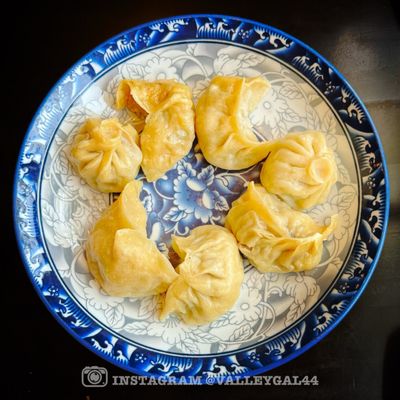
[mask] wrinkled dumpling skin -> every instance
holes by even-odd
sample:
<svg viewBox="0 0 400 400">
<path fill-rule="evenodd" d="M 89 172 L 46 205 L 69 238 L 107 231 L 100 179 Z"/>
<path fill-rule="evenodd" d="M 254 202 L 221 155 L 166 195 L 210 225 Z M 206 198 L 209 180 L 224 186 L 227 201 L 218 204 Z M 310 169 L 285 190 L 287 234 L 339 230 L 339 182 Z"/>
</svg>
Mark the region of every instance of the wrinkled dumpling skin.
<svg viewBox="0 0 400 400">
<path fill-rule="evenodd" d="M 189 152 L 195 137 L 194 128 L 194 109 L 190 87 L 172 80 L 161 80 L 153 82 L 148 82 L 140 80 L 122 80 L 119 85 L 117 92 L 116 108 L 126 108 L 132 112 L 136 119 L 144 119 L 144 127 L 140 137 L 140 144 L 143 155 L 142 168 L 148 181 L 154 181 L 161 177 Z"/>
<path fill-rule="evenodd" d="M 232 307 L 238 298 L 241 284 L 244 276 L 242 259 L 238 250 L 236 241 L 233 235 L 223 227 L 214 225 L 204 225 L 193 229 L 188 237 L 172 236 L 172 247 L 183 261 L 176 269 L 179 274 L 178 278 L 172 283 L 167 292 L 164 306 L 161 313 L 161 320 L 171 313 L 176 313 L 186 324 L 203 324 L 213 321 Z"/>
<path fill-rule="evenodd" d="M 312 269 L 320 262 L 324 242 L 336 226 L 336 216 L 332 216 L 329 226 L 321 226 L 315 223 L 310 216 L 293 209 L 275 195 L 270 194 L 260 185 L 255 185 L 252 181 L 246 191 L 240 198 L 233 202 L 232 207 L 226 218 L 225 226 L 233 232 L 239 244 L 239 249 L 260 272 L 297 272 Z"/>
<path fill-rule="evenodd" d="M 250 167 L 266 157 L 269 149 L 269 142 L 259 142 L 252 130 L 248 116 L 254 109 L 270 86 L 269 82 L 263 77 L 250 78 L 215 76 L 209 86 L 200 97 L 196 109 L 196 131 L 200 149 L 208 162 L 213 165 L 224 169 L 237 170 Z"/>
<path fill-rule="evenodd" d="M 138 134 L 134 127 L 128 124 L 124 125 L 120 124 L 116 119 L 89 119 L 84 124 L 74 138 L 69 156 L 71 162 L 79 174 L 91 187 L 102 192 L 121 192 L 127 183 L 133 180 L 136 176 L 139 170 L 142 159 L 142 153 L 138 146 L 139 138 Z"/>
<path fill-rule="evenodd" d="M 147 216 L 144 208 L 139 199 L 142 182 L 134 181 L 127 185 L 116 202 L 111 205 L 103 214 L 97 222 L 89 235 L 86 247 L 86 257 L 90 271 L 99 284 L 107 294 L 114 296 L 131 297 L 139 297 L 158 294 L 165 292 L 170 284 L 177 276 L 173 267 L 165 256 L 159 252 L 154 242 L 147 238 L 146 233 Z"/>
<path fill-rule="evenodd" d="M 291 133 L 282 139 L 273 142 L 270 153 L 262 168 L 260 179 L 263 186 L 270 192 L 278 195 L 282 198 L 289 204 L 299 209 L 305 209 L 325 201 L 331 188 L 337 182 L 337 168 L 333 152 L 327 146 L 324 135 L 320 132 L 314 131 L 304 131 L 306 132 Z"/>
</svg>

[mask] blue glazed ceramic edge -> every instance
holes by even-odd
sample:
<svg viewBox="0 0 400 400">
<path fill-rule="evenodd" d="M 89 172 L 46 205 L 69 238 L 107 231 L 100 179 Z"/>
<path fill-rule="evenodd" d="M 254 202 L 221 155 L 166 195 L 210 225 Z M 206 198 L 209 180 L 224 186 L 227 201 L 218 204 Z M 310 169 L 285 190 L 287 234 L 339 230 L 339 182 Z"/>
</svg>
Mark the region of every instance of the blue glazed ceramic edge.
<svg viewBox="0 0 400 400">
<path fill-rule="evenodd" d="M 211 377 L 248 376 L 262 373 L 278 366 L 300 355 L 327 335 L 343 318 L 361 295 L 375 268 L 382 249 L 388 221 L 389 209 L 389 185 L 386 164 L 380 139 L 367 110 L 345 79 L 331 64 L 308 46 L 284 32 L 260 23 L 241 18 L 217 15 L 194 15 L 173 17 L 151 22 L 126 31 L 103 43 L 80 60 L 58 81 L 38 109 L 26 134 L 18 160 L 14 184 L 14 218 L 17 240 L 26 269 L 33 285 L 46 306 L 64 328 L 86 347 L 113 364 L 138 374 L 153 376 L 198 376 L 202 382 Z M 39 235 L 36 217 L 37 184 L 42 158 L 47 150 L 47 143 L 63 115 L 63 108 L 69 105 L 94 77 L 122 59 L 161 43 L 197 39 L 214 39 L 243 44 L 268 52 L 293 66 L 321 90 L 347 126 L 359 157 L 359 163 L 362 177 L 362 214 L 357 240 L 350 258 L 335 285 L 313 312 L 293 326 L 289 331 L 275 339 L 263 342 L 246 351 L 238 350 L 235 354 L 205 357 L 197 357 L 159 354 L 127 343 L 97 325 L 78 306 L 73 303 L 48 266 Z M 251 33 L 244 39 L 238 36 L 239 29 L 246 29 Z M 143 34 L 149 34 L 149 42 L 136 40 Z M 61 89 L 70 90 L 66 99 L 59 93 Z M 57 109 L 53 109 L 57 99 Z"/>
</svg>

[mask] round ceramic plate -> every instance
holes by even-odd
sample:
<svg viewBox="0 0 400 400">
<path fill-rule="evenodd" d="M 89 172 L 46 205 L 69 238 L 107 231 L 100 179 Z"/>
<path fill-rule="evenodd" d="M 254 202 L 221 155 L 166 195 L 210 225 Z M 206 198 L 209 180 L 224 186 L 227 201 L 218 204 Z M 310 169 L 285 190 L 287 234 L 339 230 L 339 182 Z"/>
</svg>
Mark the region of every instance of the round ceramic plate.
<svg viewBox="0 0 400 400">
<path fill-rule="evenodd" d="M 157 376 L 195 376 L 203 380 L 210 377 L 247 376 L 261 373 L 277 366 L 304 352 L 331 331 L 350 309 L 363 291 L 375 267 L 382 247 L 388 216 L 388 181 L 381 144 L 367 111 L 350 86 L 331 64 L 309 47 L 289 35 L 263 24 L 235 17 L 212 15 L 196 15 L 170 18 L 149 23 L 123 33 L 99 46 L 74 65 L 53 88 L 37 112 L 27 133 L 18 162 L 15 181 L 15 226 L 22 256 L 33 284 L 45 304 L 58 321 L 81 343 L 103 358 L 134 373 Z M 209 325 L 189 327 L 173 316 L 162 322 L 158 321 L 159 297 L 119 298 L 105 295 L 88 272 L 83 250 L 88 229 L 116 196 L 95 192 L 78 177 L 66 159 L 73 134 L 88 117 L 116 117 L 123 121 L 130 117 L 114 108 L 116 87 L 121 79 L 174 79 L 187 83 L 192 89 L 195 101 L 214 75 L 265 76 L 273 85 L 250 118 L 255 130 L 261 141 L 283 136 L 288 132 L 311 129 L 323 131 L 330 147 L 334 150 L 340 176 L 326 202 L 307 211 L 319 223 L 327 222 L 332 214 L 339 214 L 339 224 L 325 245 L 322 260 L 318 267 L 306 273 L 260 273 L 244 260 L 245 276 L 239 299 L 232 309 Z M 140 175 L 143 185 L 141 199 L 148 213 L 148 236 L 157 243 L 160 251 L 168 254 L 171 234 L 186 235 L 193 227 L 204 224 L 222 224 L 231 204 L 243 191 L 248 181 L 258 179 L 261 163 L 247 170 L 232 171 L 215 168 L 207 163 L 195 145 L 190 153 L 162 178 L 150 184 Z"/>
</svg>

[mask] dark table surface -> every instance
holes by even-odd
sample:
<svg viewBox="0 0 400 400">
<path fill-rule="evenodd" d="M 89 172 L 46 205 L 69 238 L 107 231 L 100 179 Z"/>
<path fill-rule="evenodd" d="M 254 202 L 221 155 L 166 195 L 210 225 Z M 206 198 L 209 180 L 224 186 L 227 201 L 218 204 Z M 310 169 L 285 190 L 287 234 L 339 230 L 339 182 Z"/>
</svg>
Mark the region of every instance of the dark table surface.
<svg viewBox="0 0 400 400">
<path fill-rule="evenodd" d="M 298 358 L 270 372 L 274 375 L 318 375 L 320 386 L 285 387 L 185 387 L 164 387 L 159 395 L 184 393 L 196 399 L 210 394 L 225 395 L 235 399 L 262 397 L 285 399 L 368 399 L 395 398 L 394 390 L 397 385 L 394 372 L 400 358 L 400 176 L 400 32 L 394 2 L 380 1 L 289 1 L 261 2 L 262 9 L 251 2 L 219 1 L 191 2 L 187 1 L 139 2 L 133 0 L 121 2 L 58 2 L 28 6 L 14 2 L 15 11 L 9 14 L 16 26 L 3 37 L 5 83 L 10 87 L 2 95 L 9 108 L 3 120 L 11 120 L 6 142 L 13 146 L 1 149 L 10 186 L 18 151 L 31 118 L 44 97 L 58 78 L 78 59 L 96 45 L 121 31 L 150 20 L 173 15 L 197 13 L 217 13 L 247 17 L 275 26 L 304 41 L 331 61 L 346 77 L 365 103 L 371 114 L 383 141 L 391 182 L 391 216 L 385 244 L 378 266 L 362 297 L 341 324 L 325 339 Z M 112 387 L 89 390 L 81 386 L 81 371 L 85 366 L 98 365 L 107 367 L 110 374 L 121 375 L 126 373 L 97 357 L 74 340 L 53 318 L 43 305 L 31 286 L 16 248 L 11 225 L 11 193 L 9 185 L 6 206 L 9 225 L 5 237 L 11 259 L 4 265 L 11 280 L 3 283 L 7 290 L 6 317 L 2 321 L 6 351 L 9 355 L 7 366 L 10 398 L 34 398 L 80 399 L 123 398 L 143 392 L 155 394 L 161 387 Z"/>
</svg>

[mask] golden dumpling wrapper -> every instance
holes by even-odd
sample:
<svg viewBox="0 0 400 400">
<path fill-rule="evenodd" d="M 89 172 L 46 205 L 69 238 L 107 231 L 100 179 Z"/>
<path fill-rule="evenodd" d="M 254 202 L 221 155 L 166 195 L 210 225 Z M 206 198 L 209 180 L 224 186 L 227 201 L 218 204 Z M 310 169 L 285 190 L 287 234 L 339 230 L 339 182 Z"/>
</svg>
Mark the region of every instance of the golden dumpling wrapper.
<svg viewBox="0 0 400 400">
<path fill-rule="evenodd" d="M 180 276 L 171 284 L 166 294 L 164 306 L 161 313 L 161 320 L 171 313 L 175 313 L 185 322 L 189 324 L 203 324 L 213 321 L 230 309 L 235 303 L 239 295 L 241 284 L 244 276 L 242 259 L 238 250 L 236 241 L 233 235 L 223 227 L 214 225 L 203 225 L 192 230 L 189 236 L 185 237 L 172 236 L 172 247 L 182 260 L 176 270 Z"/>
<path fill-rule="evenodd" d="M 237 170 L 250 167 L 260 161 L 268 155 L 269 142 L 259 142 L 252 130 L 249 119 L 249 115 L 255 108 L 271 85 L 264 77 L 248 78 L 221 76 L 217 76 L 212 79 L 210 84 L 200 97 L 196 107 L 196 130 L 199 146 L 205 158 L 210 164 L 224 169 Z"/>
<path fill-rule="evenodd" d="M 330 224 L 326 226 L 321 226 L 315 223 L 309 215 L 295 210 L 274 195 L 268 193 L 263 186 L 250 182 L 246 191 L 234 202 L 226 218 L 225 225 L 235 236 L 239 244 L 239 249 L 260 272 L 298 272 L 308 270 L 317 266 L 321 259 L 323 247 L 323 243 L 333 231 L 336 225 L 337 216 L 332 216 Z"/>
<path fill-rule="evenodd" d="M 289 204 L 299 209 L 305 209 L 325 201 L 326 200 L 331 188 L 337 182 L 337 168 L 334 155 L 331 149 L 328 148 L 323 133 L 316 131 L 304 131 L 306 132 L 290 133 L 282 139 L 274 141 L 271 146 L 271 152 L 268 157 L 263 166 L 260 177 L 262 185 L 271 193 L 277 194 Z"/>
<path fill-rule="evenodd" d="M 79 174 L 91 187 L 104 193 L 115 192 L 121 192 L 127 183 L 134 180 L 139 170 L 142 159 L 142 154 L 138 145 L 139 139 L 138 133 L 133 126 L 120 124 L 115 118 L 103 120 L 93 118 L 86 121 L 74 138 L 69 156 L 71 162 Z"/>
<path fill-rule="evenodd" d="M 157 248 L 154 242 L 146 237 L 146 228 L 147 216 L 144 208 L 140 201 L 139 196 L 142 185 L 140 181 L 133 181 L 127 185 L 116 202 L 111 205 L 102 215 L 89 234 L 86 249 L 86 257 L 90 271 L 103 290 L 109 295 L 127 297 L 139 297 L 163 293 L 177 276 L 176 272 L 170 262 Z"/>
<path fill-rule="evenodd" d="M 191 91 L 188 86 L 173 80 L 161 80 L 153 82 L 138 80 L 121 80 L 117 92 L 116 107 L 129 109 L 135 118 L 143 121 L 144 128 L 140 136 L 140 146 L 143 154 L 142 169 L 148 181 L 154 181 L 160 178 L 190 151 L 195 137 L 194 126 L 194 108 Z"/>
</svg>

